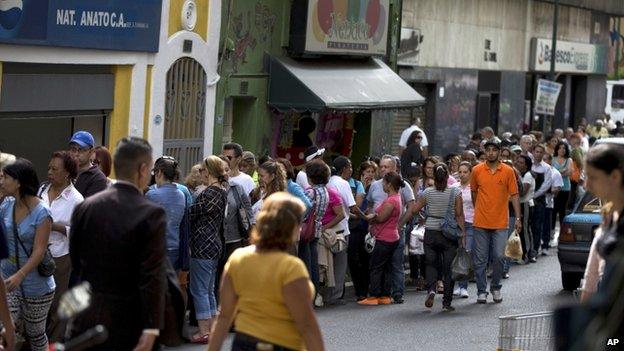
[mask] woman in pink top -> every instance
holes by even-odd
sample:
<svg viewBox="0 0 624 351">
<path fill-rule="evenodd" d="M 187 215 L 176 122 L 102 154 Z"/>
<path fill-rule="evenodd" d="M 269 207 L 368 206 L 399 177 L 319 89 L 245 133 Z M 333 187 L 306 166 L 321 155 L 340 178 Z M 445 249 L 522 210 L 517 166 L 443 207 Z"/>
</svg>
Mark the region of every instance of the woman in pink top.
<svg viewBox="0 0 624 351">
<path fill-rule="evenodd" d="M 389 172 L 383 178 L 383 188 L 389 197 L 376 209 L 374 217 L 370 218 L 372 224 L 371 229 L 371 234 L 375 236 L 376 241 L 375 246 L 370 259 L 370 274 L 369 297 L 358 302 L 358 304 L 365 305 L 384 305 L 391 304 L 390 289 L 392 277 L 392 257 L 399 244 L 399 233 L 397 227 L 402 207 L 401 198 L 398 192 L 403 184 L 402 177 L 395 172 Z"/>
</svg>

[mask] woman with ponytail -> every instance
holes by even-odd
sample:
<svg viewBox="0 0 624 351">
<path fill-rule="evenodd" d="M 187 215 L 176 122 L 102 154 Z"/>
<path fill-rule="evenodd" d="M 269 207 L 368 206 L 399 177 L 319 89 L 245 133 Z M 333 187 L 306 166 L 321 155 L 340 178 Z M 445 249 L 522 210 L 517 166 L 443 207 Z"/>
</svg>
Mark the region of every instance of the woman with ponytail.
<svg viewBox="0 0 624 351">
<path fill-rule="evenodd" d="M 466 238 L 465 223 L 461 190 L 457 187 L 448 185 L 449 172 L 447 166 L 443 163 L 438 163 L 433 166 L 434 186 L 426 189 L 416 203 L 416 211 L 420 211 L 423 207 L 428 206 L 425 228 L 426 228 L 424 240 L 428 297 L 425 303 L 426 307 L 431 308 L 434 302 L 436 279 L 438 275 L 438 256 L 442 257 L 442 264 L 440 268 L 443 270 L 444 288 L 443 308 L 446 312 L 455 310 L 451 305 L 453 295 L 454 283 L 451 277 L 451 264 L 455 256 L 459 244 L 456 238 L 447 237 L 441 230 L 441 222 L 449 211 L 453 213 L 464 238 Z"/>
<path fill-rule="evenodd" d="M 208 156 L 202 163 L 201 174 L 207 188 L 203 190 L 189 209 L 191 262 L 190 263 L 190 290 L 194 300 L 199 330 L 197 334 L 192 337 L 191 342 L 207 344 L 209 340 L 209 333 L 214 319 L 217 314 L 217 304 L 214 289 L 214 285 L 217 278 L 217 269 L 219 260 L 223 254 L 224 246 L 223 228 L 227 198 L 226 190 L 228 186 L 226 175 L 225 165 L 218 156 Z"/>
</svg>

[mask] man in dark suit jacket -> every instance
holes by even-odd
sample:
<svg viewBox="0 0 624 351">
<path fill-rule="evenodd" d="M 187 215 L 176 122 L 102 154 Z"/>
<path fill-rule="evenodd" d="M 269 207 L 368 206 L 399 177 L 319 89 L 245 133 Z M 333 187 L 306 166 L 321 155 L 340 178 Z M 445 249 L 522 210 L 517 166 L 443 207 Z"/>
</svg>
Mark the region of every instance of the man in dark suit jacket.
<svg viewBox="0 0 624 351">
<path fill-rule="evenodd" d="M 87 199 L 74 209 L 70 238 L 70 253 L 73 266 L 83 281 L 87 281 L 92 285 L 93 299 L 89 310 L 77 317 L 73 337 L 99 324 L 105 325 L 109 332 L 108 341 L 99 349 L 112 350 L 151 350 L 164 322 L 164 308 L 167 285 L 165 270 L 166 253 L 165 244 L 166 219 L 164 210 L 144 197 L 141 189 L 145 189 L 149 183 L 153 161 L 151 146 L 143 139 L 131 137 L 122 139 L 117 145 L 114 160 L 115 173 L 118 180 L 114 186 Z"/>
</svg>

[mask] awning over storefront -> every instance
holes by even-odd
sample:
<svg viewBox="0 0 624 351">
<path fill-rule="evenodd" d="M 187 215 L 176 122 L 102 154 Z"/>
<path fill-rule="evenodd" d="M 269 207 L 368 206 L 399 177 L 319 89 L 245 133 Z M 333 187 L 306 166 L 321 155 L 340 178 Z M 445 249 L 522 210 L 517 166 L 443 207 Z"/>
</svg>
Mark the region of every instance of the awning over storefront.
<svg viewBox="0 0 624 351">
<path fill-rule="evenodd" d="M 342 60 L 332 59 L 309 61 L 298 61 L 288 58 L 278 58 L 272 57 L 270 62 L 269 105 L 282 111 L 291 110 L 304 111 L 341 110 L 405 109 L 425 104 L 425 99 L 420 95 L 384 63 L 378 59 L 370 59 L 363 61 Z"/>
</svg>

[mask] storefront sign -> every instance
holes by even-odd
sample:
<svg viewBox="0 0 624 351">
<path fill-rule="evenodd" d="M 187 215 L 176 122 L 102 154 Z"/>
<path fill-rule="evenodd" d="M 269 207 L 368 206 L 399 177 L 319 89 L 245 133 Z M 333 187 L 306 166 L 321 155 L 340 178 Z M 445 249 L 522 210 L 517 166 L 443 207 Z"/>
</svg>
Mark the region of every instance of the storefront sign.
<svg viewBox="0 0 624 351">
<path fill-rule="evenodd" d="M 543 79 L 538 80 L 538 85 L 536 98 L 535 111 L 536 114 L 553 115 L 555 114 L 555 109 L 557 101 L 559 95 L 561 90 L 562 84 Z"/>
<path fill-rule="evenodd" d="M 305 51 L 320 53 L 338 53 L 368 55 L 385 55 L 387 45 L 389 0 L 309 0 L 307 14 L 307 26 L 305 40 Z"/>
<path fill-rule="evenodd" d="M 603 45 L 586 44 L 563 41 L 557 41 L 555 57 L 555 68 L 556 72 L 599 74 L 607 74 L 607 47 Z M 531 69 L 535 71 L 549 71 L 551 58 L 551 39 L 546 39 L 534 38 L 532 42 L 532 52 Z"/>
<path fill-rule="evenodd" d="M 161 14 L 161 0 L 30 0 L 0 0 L 0 43 L 29 45 L 66 46 L 71 47 L 156 52 L 158 48 Z"/>
</svg>

